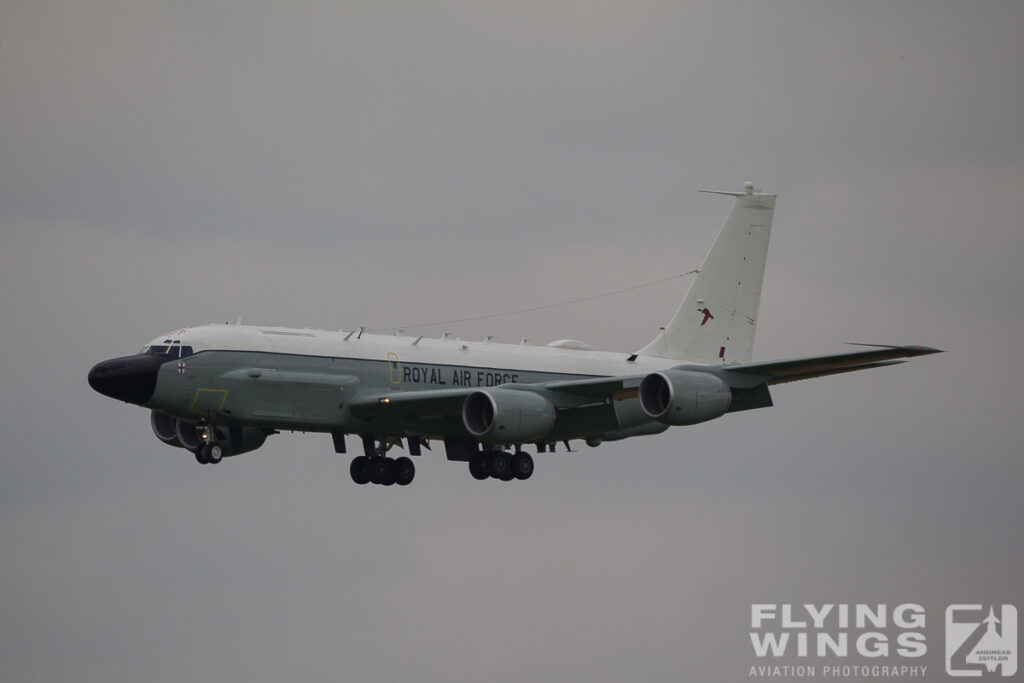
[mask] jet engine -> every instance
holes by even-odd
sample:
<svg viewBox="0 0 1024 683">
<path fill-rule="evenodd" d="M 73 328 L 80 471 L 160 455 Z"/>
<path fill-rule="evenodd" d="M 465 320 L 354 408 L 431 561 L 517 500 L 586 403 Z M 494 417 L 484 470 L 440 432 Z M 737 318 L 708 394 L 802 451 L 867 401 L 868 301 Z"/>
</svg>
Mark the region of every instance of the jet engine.
<svg viewBox="0 0 1024 683">
<path fill-rule="evenodd" d="M 464 425 L 470 434 L 481 441 L 499 444 L 521 443 L 535 441 L 548 434 L 553 428 L 555 421 L 555 409 L 547 399 L 533 392 L 497 388 L 477 391 L 468 395 L 463 405 L 462 416 Z"/>
<path fill-rule="evenodd" d="M 151 424 L 154 434 L 164 443 L 194 452 L 202 443 L 214 443 L 220 445 L 224 456 L 236 455 L 257 449 L 265 442 L 267 434 L 265 430 L 253 427 L 240 427 L 202 426 L 182 420 L 154 410 L 151 414 Z"/>
<path fill-rule="evenodd" d="M 652 419 L 670 425 L 692 425 L 722 416 L 729 408 L 732 398 L 730 389 L 721 379 L 709 373 L 670 369 L 662 372 L 651 373 L 642 380 L 639 390 L 639 398 L 642 409 Z"/>
<path fill-rule="evenodd" d="M 154 433 L 161 442 L 176 447 L 184 447 L 177 436 L 177 419 L 159 411 L 151 411 L 151 425 Z"/>
</svg>

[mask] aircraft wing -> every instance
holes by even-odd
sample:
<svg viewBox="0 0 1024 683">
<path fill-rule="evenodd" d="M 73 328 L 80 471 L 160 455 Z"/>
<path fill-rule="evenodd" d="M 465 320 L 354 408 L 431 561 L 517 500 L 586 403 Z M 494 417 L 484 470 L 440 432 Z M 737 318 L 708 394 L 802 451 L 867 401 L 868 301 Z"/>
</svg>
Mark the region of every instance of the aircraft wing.
<svg viewBox="0 0 1024 683">
<path fill-rule="evenodd" d="M 710 373 L 722 378 L 734 391 L 734 411 L 771 405 L 764 386 L 902 363 L 899 359 L 941 352 L 931 347 L 863 345 L 873 347 L 864 351 L 782 360 L 718 366 L 680 364 L 677 369 Z M 361 395 L 350 404 L 353 415 L 367 419 L 428 423 L 444 420 L 460 420 L 463 404 L 469 394 L 489 387 L 463 387 L 450 389 L 428 390 Z M 559 410 L 588 407 L 608 399 L 636 398 L 644 373 L 626 376 L 596 377 L 528 384 L 506 384 L 496 388 L 541 393 Z"/>
<path fill-rule="evenodd" d="M 859 346 L 873 347 L 872 350 L 774 361 L 747 363 L 734 366 L 723 366 L 722 369 L 727 376 L 746 377 L 759 383 L 763 382 L 771 385 L 901 363 L 906 361 L 898 359 L 938 353 L 942 350 L 921 346 L 896 346 L 857 344 Z"/>
<path fill-rule="evenodd" d="M 367 421 L 414 424 L 423 429 L 461 426 L 462 410 L 466 397 L 478 390 L 497 389 L 530 392 L 543 395 L 560 411 L 573 411 L 577 409 L 591 409 L 608 398 L 635 398 L 643 374 L 621 377 L 599 377 L 538 383 L 523 383 L 505 384 L 494 387 L 469 387 L 360 395 L 349 404 L 353 417 Z"/>
<path fill-rule="evenodd" d="M 581 399 L 594 399 L 617 398 L 624 391 L 634 397 L 644 374 L 623 376 L 599 377 L 538 383 L 522 383 L 506 384 L 493 387 L 466 387 L 451 389 L 402 391 L 360 396 L 349 405 L 354 412 L 367 414 L 382 410 L 392 415 L 405 414 L 409 416 L 426 415 L 460 415 L 463 402 L 468 395 L 476 391 L 501 388 L 542 393 L 551 398 L 557 407 L 579 406 Z M 566 399 L 563 403 L 557 400 L 556 394 L 564 394 Z"/>
</svg>

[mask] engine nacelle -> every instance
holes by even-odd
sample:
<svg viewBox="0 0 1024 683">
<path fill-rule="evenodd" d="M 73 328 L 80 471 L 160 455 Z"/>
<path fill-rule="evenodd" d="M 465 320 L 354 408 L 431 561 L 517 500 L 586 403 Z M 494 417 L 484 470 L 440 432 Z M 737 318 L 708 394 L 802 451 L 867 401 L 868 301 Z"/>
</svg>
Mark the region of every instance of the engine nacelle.
<svg viewBox="0 0 1024 683">
<path fill-rule="evenodd" d="M 236 455 L 257 449 L 265 442 L 267 434 L 264 430 L 252 427 L 231 428 L 216 426 L 201 427 L 196 424 L 187 422 L 158 411 L 151 411 L 151 425 L 154 433 L 160 441 L 172 446 L 194 451 L 203 443 L 209 441 L 217 443 L 222 447 L 224 456 Z"/>
<path fill-rule="evenodd" d="M 462 416 L 465 427 L 472 436 L 482 441 L 499 444 L 521 443 L 539 440 L 551 431 L 556 419 L 554 407 L 547 399 L 533 392 L 498 388 L 472 392 L 464 402 Z"/>
<path fill-rule="evenodd" d="M 151 426 L 154 433 L 161 442 L 176 447 L 184 447 L 177 436 L 177 419 L 164 413 L 155 410 L 151 412 Z"/>
<path fill-rule="evenodd" d="M 729 408 L 732 398 L 731 390 L 721 379 L 709 373 L 679 370 L 667 370 L 649 374 L 642 380 L 639 390 L 639 398 L 642 409 L 650 418 L 669 425 L 692 425 L 722 416 Z"/>
</svg>

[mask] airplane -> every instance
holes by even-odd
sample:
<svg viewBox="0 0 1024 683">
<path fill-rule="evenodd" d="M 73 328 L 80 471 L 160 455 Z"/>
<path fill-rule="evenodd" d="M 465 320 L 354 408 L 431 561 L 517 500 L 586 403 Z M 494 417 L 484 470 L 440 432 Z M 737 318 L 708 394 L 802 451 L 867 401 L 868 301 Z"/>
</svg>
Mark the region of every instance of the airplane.
<svg viewBox="0 0 1024 683">
<path fill-rule="evenodd" d="M 941 352 L 928 346 L 866 345 L 853 352 L 753 363 L 752 352 L 776 195 L 762 192 L 747 182 L 739 192 L 713 191 L 734 198 L 732 209 L 674 316 L 649 344 L 631 353 L 599 351 L 580 341 L 565 338 L 543 346 L 457 340 L 445 333 L 439 338 L 370 334 L 364 328 L 334 331 L 217 323 L 180 329 L 150 340 L 137 354 L 99 362 L 87 374 L 91 387 L 103 395 L 151 409 L 151 427 L 160 442 L 189 450 L 200 464 L 211 464 L 261 447 L 269 435 L 287 431 L 331 433 L 335 452 L 346 454 L 346 434 L 361 437 L 363 452 L 352 459 L 349 473 L 356 484 L 407 485 L 413 481 L 416 470 L 411 457 L 388 455 L 397 446 L 414 457 L 441 441 L 449 461 L 465 462 L 474 479 L 527 480 L 534 473 L 534 459 L 523 447 L 533 445 L 538 453 L 554 452 L 557 444 L 583 440 L 588 446 L 666 431 L 671 426 L 692 425 L 742 411 L 773 406 L 770 385 L 902 363 L 906 358 Z"/>
</svg>

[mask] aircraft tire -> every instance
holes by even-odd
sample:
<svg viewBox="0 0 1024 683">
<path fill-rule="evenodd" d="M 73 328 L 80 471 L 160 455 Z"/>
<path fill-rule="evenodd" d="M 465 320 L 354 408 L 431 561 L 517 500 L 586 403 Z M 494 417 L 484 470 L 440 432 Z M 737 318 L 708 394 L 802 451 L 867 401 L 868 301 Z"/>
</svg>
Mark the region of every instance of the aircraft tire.
<svg viewBox="0 0 1024 683">
<path fill-rule="evenodd" d="M 196 461 L 201 464 L 209 464 L 205 451 L 205 445 L 200 445 L 195 449 L 194 453 Z"/>
<path fill-rule="evenodd" d="M 220 463 L 223 457 L 223 449 L 219 444 L 211 443 L 212 444 L 207 444 L 203 447 L 208 464 L 216 464 Z"/>
<path fill-rule="evenodd" d="M 369 459 L 368 464 L 369 478 L 370 482 L 380 485 L 386 485 L 390 472 L 390 459 L 383 457 L 374 457 Z"/>
<path fill-rule="evenodd" d="M 487 460 L 488 472 L 491 477 L 498 479 L 503 479 L 510 471 L 508 456 L 503 451 L 491 451 L 487 456 Z"/>
<path fill-rule="evenodd" d="M 511 464 L 511 469 L 516 479 L 523 480 L 529 479 L 532 475 L 534 470 L 534 462 L 532 456 L 525 452 L 521 452 L 512 457 Z"/>
<path fill-rule="evenodd" d="M 387 457 L 383 458 L 385 466 L 385 474 L 381 484 L 385 486 L 391 486 L 395 484 L 395 460 Z"/>
<path fill-rule="evenodd" d="M 393 470 L 393 477 L 396 484 L 400 486 L 407 486 L 412 482 L 415 476 L 415 466 L 410 458 L 403 456 L 394 460 L 392 468 Z"/>
<path fill-rule="evenodd" d="M 370 482 L 370 474 L 368 460 L 365 456 L 358 456 L 352 459 L 350 467 L 350 475 L 353 481 L 358 485 L 364 485 Z"/>
<path fill-rule="evenodd" d="M 489 476 L 487 458 L 484 454 L 478 454 L 471 457 L 469 461 L 469 470 L 474 479 L 479 480 L 486 480 Z"/>
</svg>

